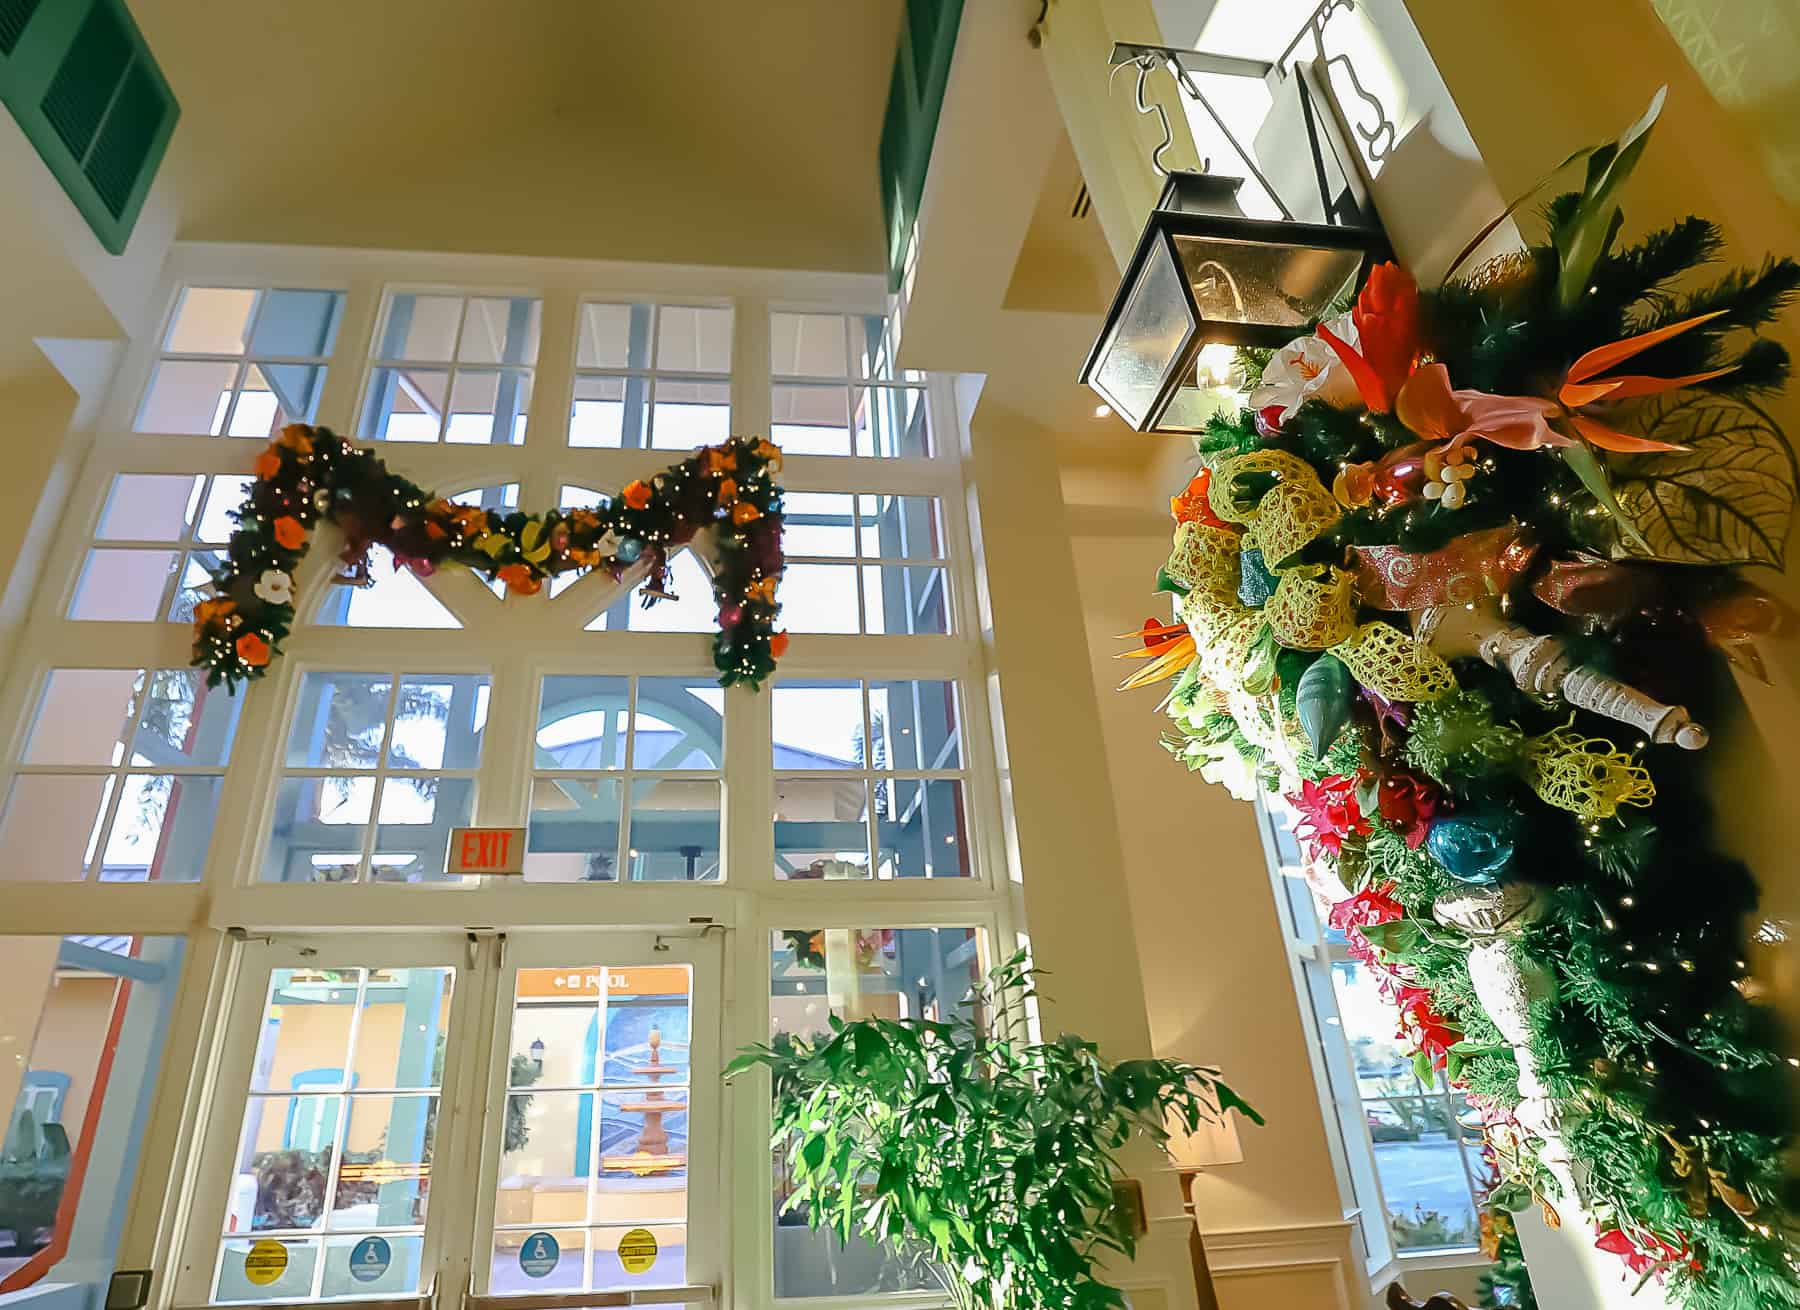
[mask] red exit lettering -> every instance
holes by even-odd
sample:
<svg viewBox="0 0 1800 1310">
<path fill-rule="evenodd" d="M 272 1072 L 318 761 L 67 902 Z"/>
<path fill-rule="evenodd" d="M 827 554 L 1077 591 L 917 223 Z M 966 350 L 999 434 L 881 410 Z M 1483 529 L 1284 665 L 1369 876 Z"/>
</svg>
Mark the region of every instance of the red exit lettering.
<svg viewBox="0 0 1800 1310">
<path fill-rule="evenodd" d="M 458 828 L 451 831 L 447 862 L 448 873 L 469 875 L 516 875 L 522 873 L 526 842 L 526 830 L 521 828 Z"/>
</svg>

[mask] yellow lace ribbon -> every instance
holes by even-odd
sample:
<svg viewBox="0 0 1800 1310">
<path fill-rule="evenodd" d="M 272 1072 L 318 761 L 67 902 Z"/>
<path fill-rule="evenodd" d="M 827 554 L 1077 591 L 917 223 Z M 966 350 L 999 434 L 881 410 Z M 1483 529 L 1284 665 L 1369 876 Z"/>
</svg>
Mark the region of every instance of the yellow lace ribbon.
<svg viewBox="0 0 1800 1310">
<path fill-rule="evenodd" d="M 1596 821 L 1612 817 L 1622 805 L 1647 806 L 1654 800 L 1655 786 L 1647 769 L 1626 752 L 1615 749 L 1610 742 L 1599 738 L 1583 738 L 1569 725 L 1528 741 L 1526 758 L 1529 783 L 1540 798 L 1548 804 L 1570 811 L 1585 820 Z"/>
<path fill-rule="evenodd" d="M 1310 465 L 1283 450 L 1262 450 L 1226 459 L 1215 468 L 1207 499 L 1218 518 L 1246 526 L 1243 534 L 1193 521 L 1179 526 L 1166 572 L 1189 590 L 1180 610 L 1200 649 L 1203 673 L 1227 691 L 1242 689 L 1245 662 L 1264 623 L 1280 645 L 1292 649 L 1329 650 L 1343 660 L 1361 685 L 1392 701 L 1428 702 L 1455 688 L 1453 674 L 1435 651 L 1384 620 L 1357 625 L 1354 576 L 1342 569 L 1315 565 L 1284 568 L 1280 565 L 1336 524 L 1341 511 Z M 1265 565 L 1279 578 L 1274 592 L 1260 611 L 1246 607 L 1238 597 L 1242 548 L 1261 549 Z M 1258 498 L 1243 481 L 1252 474 L 1272 474 L 1278 482 Z"/>
</svg>

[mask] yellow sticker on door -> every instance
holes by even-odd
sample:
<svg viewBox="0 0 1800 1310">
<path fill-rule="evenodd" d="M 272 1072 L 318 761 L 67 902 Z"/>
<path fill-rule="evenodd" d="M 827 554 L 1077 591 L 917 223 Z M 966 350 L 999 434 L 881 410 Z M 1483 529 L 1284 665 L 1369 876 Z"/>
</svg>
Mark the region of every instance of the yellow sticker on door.
<svg viewBox="0 0 1800 1310">
<path fill-rule="evenodd" d="M 289 1262 L 289 1253 L 284 1243 L 269 1239 L 260 1239 L 254 1243 L 244 1257 L 244 1276 L 252 1285 L 265 1286 L 276 1282 L 287 1269 Z"/>
<path fill-rule="evenodd" d="M 649 1229 L 637 1228 L 629 1231 L 620 1238 L 617 1250 L 620 1263 L 627 1273 L 635 1275 L 647 1272 L 654 1265 L 659 1249 L 655 1236 Z"/>
</svg>

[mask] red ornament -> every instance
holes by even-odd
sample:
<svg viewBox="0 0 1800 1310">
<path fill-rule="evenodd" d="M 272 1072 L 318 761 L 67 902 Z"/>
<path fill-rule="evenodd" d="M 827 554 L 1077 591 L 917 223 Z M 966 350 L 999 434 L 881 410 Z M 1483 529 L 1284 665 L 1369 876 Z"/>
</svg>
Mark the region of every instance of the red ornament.
<svg viewBox="0 0 1800 1310">
<path fill-rule="evenodd" d="M 1431 448 L 1427 443 L 1419 442 L 1402 447 L 1388 454 L 1377 464 L 1374 474 L 1374 492 L 1390 507 L 1422 498 L 1425 477 L 1424 458 Z"/>
<path fill-rule="evenodd" d="M 1378 786 L 1377 808 L 1382 818 L 1401 835 L 1410 849 L 1417 849 L 1425 842 L 1432 818 L 1438 813 L 1443 798 L 1438 788 L 1431 782 L 1406 772 L 1394 772 L 1383 777 Z"/>
</svg>

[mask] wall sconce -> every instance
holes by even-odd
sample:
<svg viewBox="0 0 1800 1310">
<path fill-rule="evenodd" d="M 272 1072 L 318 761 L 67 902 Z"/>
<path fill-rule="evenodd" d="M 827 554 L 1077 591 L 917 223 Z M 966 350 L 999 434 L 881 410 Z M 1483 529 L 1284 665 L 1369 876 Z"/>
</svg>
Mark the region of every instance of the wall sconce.
<svg viewBox="0 0 1800 1310">
<path fill-rule="evenodd" d="M 1114 68 L 1137 66 L 1140 107 L 1163 118 L 1164 140 L 1151 162 L 1167 179 L 1079 378 L 1138 431 L 1198 432 L 1217 407 L 1209 392 L 1216 380 L 1200 355 L 1208 344 L 1277 348 L 1308 329 L 1345 295 L 1358 289 L 1372 264 L 1388 256 L 1388 244 L 1362 192 L 1361 180 L 1333 116 L 1320 110 L 1324 91 L 1303 66 L 1287 73 L 1271 63 L 1153 46 L 1118 45 L 1111 56 Z M 1301 222 L 1203 95 L 1190 70 L 1270 80 L 1282 94 L 1299 95 L 1319 195 L 1305 206 L 1323 215 L 1325 222 Z M 1244 165 L 1282 212 L 1279 220 L 1248 217 L 1237 200 L 1246 178 L 1164 170 L 1160 157 L 1170 136 L 1165 111 L 1143 100 L 1143 78 L 1161 63 L 1214 119 Z"/>
<path fill-rule="evenodd" d="M 543 1070 L 546 1049 L 545 1044 L 541 1039 L 534 1039 L 529 1048 L 529 1055 L 538 1072 L 541 1074 Z"/>
</svg>

